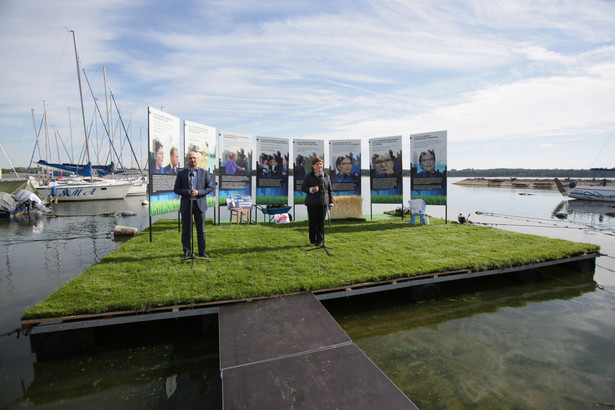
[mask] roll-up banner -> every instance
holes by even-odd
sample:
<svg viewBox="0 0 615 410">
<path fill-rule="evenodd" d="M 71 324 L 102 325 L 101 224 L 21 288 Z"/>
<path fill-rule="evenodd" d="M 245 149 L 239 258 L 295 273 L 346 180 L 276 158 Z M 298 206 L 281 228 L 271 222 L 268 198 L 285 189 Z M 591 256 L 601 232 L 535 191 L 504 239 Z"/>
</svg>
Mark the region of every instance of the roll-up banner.
<svg viewBox="0 0 615 410">
<path fill-rule="evenodd" d="M 361 196 L 361 139 L 354 139 L 352 140 L 331 140 L 329 143 L 330 175 L 332 183 L 332 187 L 333 195 L 346 196 Z"/>
<path fill-rule="evenodd" d="M 289 152 L 289 139 L 274 138 L 258 136 L 256 139 L 256 156 L 257 160 L 256 185 L 256 203 L 264 205 L 288 205 L 288 200 Z"/>
<path fill-rule="evenodd" d="M 294 169 L 294 204 L 304 204 L 306 194 L 301 189 L 302 184 L 306 174 L 312 171 L 311 165 L 314 158 L 319 157 L 324 159 L 324 140 L 300 139 L 294 139 L 293 143 Z"/>
<path fill-rule="evenodd" d="M 149 134 L 148 138 L 149 148 L 149 190 L 150 216 L 175 212 L 179 211 L 179 197 L 173 191 L 179 162 L 180 132 L 180 119 L 174 116 L 148 106 L 148 126 Z"/>
<path fill-rule="evenodd" d="M 185 159 L 188 153 L 192 151 L 196 152 L 198 160 L 198 167 L 209 171 L 212 175 L 215 175 L 216 157 L 216 145 L 217 135 L 216 128 L 198 123 L 184 120 L 184 142 L 185 152 L 182 161 L 182 168 L 187 166 Z M 214 191 L 207 196 L 207 200 L 208 206 L 214 206 L 217 188 L 214 181 Z"/>
<path fill-rule="evenodd" d="M 251 180 L 251 169 L 253 150 L 253 136 L 247 135 L 220 132 L 219 137 L 219 160 L 220 184 L 219 188 L 220 192 L 220 203 L 226 206 L 226 196 L 233 194 L 239 194 L 245 196 L 250 196 L 252 187 Z"/>
<path fill-rule="evenodd" d="M 403 200 L 402 167 L 402 136 L 393 136 L 391 137 L 374 138 L 369 140 L 370 170 L 371 203 L 393 203 L 402 204 Z"/>
<path fill-rule="evenodd" d="M 423 199 L 427 205 L 446 205 L 447 201 L 447 131 L 411 134 L 411 199 Z"/>
</svg>

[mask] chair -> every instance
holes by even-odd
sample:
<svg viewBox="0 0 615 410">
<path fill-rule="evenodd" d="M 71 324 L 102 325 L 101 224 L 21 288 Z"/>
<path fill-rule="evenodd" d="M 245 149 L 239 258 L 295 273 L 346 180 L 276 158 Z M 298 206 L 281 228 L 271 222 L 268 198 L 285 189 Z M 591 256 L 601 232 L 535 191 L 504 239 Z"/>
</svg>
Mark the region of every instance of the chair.
<svg viewBox="0 0 615 410">
<path fill-rule="evenodd" d="M 227 202 L 227 207 L 230 212 L 229 225 L 232 224 L 233 216 L 235 216 L 237 225 L 243 222 L 244 214 L 247 218 L 247 223 L 250 224 L 250 215 L 252 204 L 251 200 L 249 196 L 243 196 L 239 194 L 232 194 L 226 198 Z"/>
<path fill-rule="evenodd" d="M 426 204 L 423 199 L 417 199 L 413 200 L 409 200 L 410 220 L 411 224 L 415 224 L 415 217 L 419 215 L 420 223 L 425 224 L 425 220 Z"/>
</svg>

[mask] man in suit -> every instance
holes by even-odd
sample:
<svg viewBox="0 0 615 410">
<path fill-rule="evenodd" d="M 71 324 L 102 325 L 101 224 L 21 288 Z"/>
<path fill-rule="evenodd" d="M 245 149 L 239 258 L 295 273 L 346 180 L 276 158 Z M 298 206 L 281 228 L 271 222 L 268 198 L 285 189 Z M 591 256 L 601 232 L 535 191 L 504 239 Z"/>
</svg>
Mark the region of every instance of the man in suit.
<svg viewBox="0 0 615 410">
<path fill-rule="evenodd" d="M 323 168 L 323 158 L 317 157 L 312 160 L 312 172 L 308 173 L 305 177 L 302 184 L 301 190 L 306 193 L 305 205 L 307 206 L 309 229 L 310 246 L 313 247 L 317 246 L 324 247 L 324 224 L 327 208 L 332 208 L 334 203 L 333 199 L 331 181 L 329 175 L 325 174 Z"/>
<path fill-rule="evenodd" d="M 170 151 L 170 163 L 164 169 L 164 173 L 167 174 L 177 174 L 178 170 L 179 162 L 179 151 L 177 147 L 172 147 Z"/>
<path fill-rule="evenodd" d="M 192 250 L 190 240 L 192 225 L 192 217 L 194 217 L 197 231 L 198 251 L 200 257 L 208 257 L 205 253 L 205 242 L 204 219 L 207 208 L 207 204 L 206 195 L 213 191 L 213 185 L 211 175 L 207 170 L 198 167 L 198 157 L 196 152 L 190 151 L 186 158 L 188 167 L 178 173 L 175 183 L 174 192 L 181 197 L 180 202 L 180 210 L 182 222 L 182 232 L 181 239 L 184 256 L 188 257 L 192 255 Z M 190 215 L 190 206 L 192 202 L 192 215 Z"/>
</svg>

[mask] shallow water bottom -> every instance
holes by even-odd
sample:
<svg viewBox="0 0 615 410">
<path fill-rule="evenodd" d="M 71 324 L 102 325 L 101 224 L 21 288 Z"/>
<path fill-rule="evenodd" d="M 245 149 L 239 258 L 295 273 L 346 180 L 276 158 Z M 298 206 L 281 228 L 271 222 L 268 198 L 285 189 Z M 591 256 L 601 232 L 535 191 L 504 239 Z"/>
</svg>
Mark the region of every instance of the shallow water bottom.
<svg viewBox="0 0 615 410">
<path fill-rule="evenodd" d="M 530 285 L 520 285 L 507 278 L 474 280 L 464 285 L 450 284 L 442 289 L 444 298 L 419 304 L 404 303 L 402 293 L 393 298 L 380 296 L 329 303 L 328 307 L 351 338 L 392 380 L 421 409 L 458 408 L 585 408 L 615 401 L 614 385 L 615 361 L 612 354 L 613 326 L 613 293 L 597 287 L 591 275 L 567 271 L 564 275 L 553 270 L 544 274 L 541 282 Z"/>
</svg>

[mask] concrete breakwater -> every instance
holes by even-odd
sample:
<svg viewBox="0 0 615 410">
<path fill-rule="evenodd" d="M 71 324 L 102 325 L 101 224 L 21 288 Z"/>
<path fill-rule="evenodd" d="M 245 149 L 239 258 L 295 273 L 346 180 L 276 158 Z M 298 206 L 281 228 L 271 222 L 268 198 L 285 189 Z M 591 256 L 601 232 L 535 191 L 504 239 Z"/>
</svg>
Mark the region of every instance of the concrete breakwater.
<svg viewBox="0 0 615 410">
<path fill-rule="evenodd" d="M 558 189 L 553 179 L 525 178 L 518 178 L 513 177 L 509 178 L 468 178 L 453 183 L 458 185 L 507 188 L 516 188 L 554 190 Z M 572 183 L 579 185 L 601 185 L 603 181 L 602 179 L 580 179 L 564 178 L 559 180 L 566 186 Z M 607 180 L 607 185 L 614 185 L 614 180 Z"/>
</svg>

